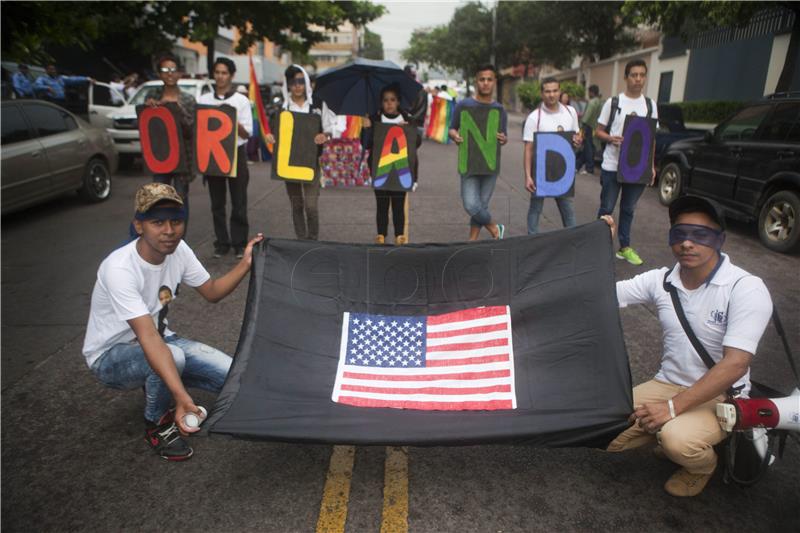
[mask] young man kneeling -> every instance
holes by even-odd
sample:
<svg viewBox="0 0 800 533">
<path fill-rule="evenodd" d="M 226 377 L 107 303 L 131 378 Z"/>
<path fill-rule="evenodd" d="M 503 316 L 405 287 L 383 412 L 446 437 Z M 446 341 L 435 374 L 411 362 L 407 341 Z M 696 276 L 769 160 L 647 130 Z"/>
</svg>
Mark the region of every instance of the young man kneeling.
<svg viewBox="0 0 800 533">
<path fill-rule="evenodd" d="M 179 337 L 167 327 L 166 315 L 170 301 L 176 296 L 180 283 L 193 287 L 209 302 L 218 302 L 233 291 L 250 270 L 253 245 L 264 239 L 261 234 L 250 240 L 240 262 L 222 277 L 213 280 L 182 238 L 185 231 L 186 212 L 182 200 L 173 187 L 158 183 L 150 183 L 141 187 L 136 193 L 134 226 L 139 238 L 113 252 L 101 263 L 92 295 L 90 314 L 83 350 L 88 365 L 99 381 L 112 388 L 128 390 L 143 387 L 145 394 L 145 440 L 162 458 L 173 461 L 189 460 L 193 452 L 180 435 L 199 430 L 183 424 L 184 414 L 191 413 L 202 414 L 184 387 L 195 387 L 218 393 L 226 378 L 232 359 L 220 351 L 199 342 Z"/>
</svg>

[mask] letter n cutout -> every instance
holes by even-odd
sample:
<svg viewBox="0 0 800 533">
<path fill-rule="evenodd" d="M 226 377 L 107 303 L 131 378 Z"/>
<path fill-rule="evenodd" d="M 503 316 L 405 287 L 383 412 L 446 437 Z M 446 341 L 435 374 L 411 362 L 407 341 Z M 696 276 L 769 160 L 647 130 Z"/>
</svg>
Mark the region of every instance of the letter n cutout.
<svg viewBox="0 0 800 533">
<path fill-rule="evenodd" d="M 460 131 L 463 141 L 459 147 L 458 170 L 461 175 L 476 174 L 498 174 L 500 166 L 500 146 L 497 138 L 500 122 L 500 110 L 493 108 L 473 108 L 463 109 L 460 114 Z"/>
</svg>

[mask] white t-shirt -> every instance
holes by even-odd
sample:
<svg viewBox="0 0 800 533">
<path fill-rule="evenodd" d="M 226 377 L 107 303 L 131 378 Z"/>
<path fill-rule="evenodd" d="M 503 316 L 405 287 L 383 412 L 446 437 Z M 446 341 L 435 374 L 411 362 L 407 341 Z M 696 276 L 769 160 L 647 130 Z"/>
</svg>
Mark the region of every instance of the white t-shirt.
<svg viewBox="0 0 800 533">
<path fill-rule="evenodd" d="M 253 125 L 252 108 L 249 99 L 239 92 L 235 92 L 227 98 L 220 99 L 216 97 L 214 91 L 203 94 L 199 98 L 198 103 L 204 105 L 213 105 L 218 106 L 226 104 L 236 108 L 237 112 L 237 121 L 242 125 L 249 135 L 253 136 Z M 242 138 L 237 131 L 237 146 L 241 146 L 247 143 L 247 139 Z"/>
<path fill-rule="evenodd" d="M 679 297 L 690 326 L 713 360 L 718 363 L 723 357 L 723 345 L 754 354 L 772 313 L 772 302 L 768 291 L 762 280 L 733 265 L 726 254 L 722 254 L 723 262 L 710 281 L 691 291 L 684 288 L 680 279 L 680 264 L 676 265 L 667 280 L 678 289 Z M 655 304 L 663 331 L 663 352 L 661 366 L 655 379 L 687 387 L 691 386 L 709 370 L 695 350 L 680 323 L 672 303 L 670 295 L 663 287 L 664 275 L 668 269 L 662 268 L 643 273 L 631 279 L 617 282 L 616 289 L 619 306 L 624 307 L 634 304 Z M 750 388 L 749 371 L 734 386 L 745 385 L 741 392 L 746 396 Z"/>
<path fill-rule="evenodd" d="M 568 106 L 558 103 L 558 111 L 552 112 L 542 105 L 528 115 L 524 125 L 523 136 L 523 141 L 528 142 L 534 142 L 534 133 L 539 132 L 557 132 L 561 131 L 566 132 L 571 131 L 576 133 L 580 130 L 577 113 L 572 106 Z"/>
<path fill-rule="evenodd" d="M 305 99 L 302 105 L 298 105 L 290 98 L 287 104 L 284 104 L 284 108 L 288 111 L 306 113 L 316 113 L 320 115 L 321 119 L 323 132 L 330 134 L 332 138 L 340 138 L 346 127 L 346 117 L 344 123 L 340 122 L 336 114 L 328 108 L 327 104 L 322 103 L 321 109 L 312 109 L 310 99 Z"/>
<path fill-rule="evenodd" d="M 159 314 L 163 306 L 159 298 L 160 288 L 169 289 L 170 302 L 175 300 L 179 282 L 197 288 L 211 278 L 186 242 L 181 241 L 174 253 L 167 256 L 162 264 L 154 265 L 147 262 L 140 256 L 136 248 L 138 239 L 112 252 L 101 264 L 92 294 L 90 313 L 83 349 L 87 364 L 91 367 L 94 361 L 114 345 L 133 341 L 136 337 L 126 320 L 150 314 L 155 325 L 159 327 Z M 174 334 L 167 328 L 164 332 L 165 337 Z M 167 317 L 161 317 L 165 323 Z"/>
<path fill-rule="evenodd" d="M 617 111 L 614 118 L 614 123 L 605 129 L 610 135 L 617 136 L 622 135 L 625 120 L 625 116 L 630 115 L 645 117 L 647 116 L 647 105 L 645 96 L 643 95 L 635 99 L 628 98 L 624 93 L 620 93 L 618 97 L 619 101 Z M 603 155 L 602 169 L 607 171 L 614 172 L 618 171 L 618 164 L 620 147 L 608 142 Z M 611 109 L 611 97 L 604 102 L 598 120 L 598 125 L 608 126 Z M 658 112 L 656 102 L 651 100 L 652 110 L 650 118 L 658 119 Z"/>
</svg>

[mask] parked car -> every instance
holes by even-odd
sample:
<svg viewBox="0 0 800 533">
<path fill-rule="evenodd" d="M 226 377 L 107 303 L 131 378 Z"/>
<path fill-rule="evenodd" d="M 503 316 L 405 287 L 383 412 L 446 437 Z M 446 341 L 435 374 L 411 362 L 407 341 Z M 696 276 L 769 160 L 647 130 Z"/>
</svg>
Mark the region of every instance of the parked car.
<svg viewBox="0 0 800 533">
<path fill-rule="evenodd" d="M 20 99 L 3 102 L 0 117 L 2 124 L 2 171 L 0 182 L 3 215 L 66 193 L 77 190 L 88 202 L 100 202 L 110 197 L 112 190 L 112 174 L 116 171 L 118 158 L 112 139 L 105 129 L 93 126 L 61 107 L 45 101 Z"/>
<path fill-rule="evenodd" d="M 658 119 L 659 127 L 656 133 L 655 163 L 657 168 L 661 168 L 661 161 L 668 148 L 676 141 L 694 137 L 702 137 L 707 130 L 697 129 L 689 129 L 685 125 L 681 108 L 675 105 L 665 104 L 658 104 Z"/>
<path fill-rule="evenodd" d="M 125 106 L 118 109 L 110 114 L 111 124 L 109 130 L 124 165 L 135 157 L 141 155 L 141 148 L 136 111 L 136 106 L 144 104 L 146 100 L 154 95 L 164 84 L 160 81 L 149 81 L 142 85 L 139 89 L 130 99 Z M 178 85 L 180 90 L 191 95 L 197 100 L 201 95 L 213 90 L 213 83 L 208 80 L 180 79 Z"/>
<path fill-rule="evenodd" d="M 800 93 L 778 94 L 749 104 L 702 137 L 674 142 L 663 156 L 658 186 L 659 198 L 662 204 L 667 205 L 680 195 L 689 193 L 706 197 L 719 203 L 729 217 L 758 222 L 758 236 L 767 248 L 784 253 L 800 249 Z"/>
</svg>

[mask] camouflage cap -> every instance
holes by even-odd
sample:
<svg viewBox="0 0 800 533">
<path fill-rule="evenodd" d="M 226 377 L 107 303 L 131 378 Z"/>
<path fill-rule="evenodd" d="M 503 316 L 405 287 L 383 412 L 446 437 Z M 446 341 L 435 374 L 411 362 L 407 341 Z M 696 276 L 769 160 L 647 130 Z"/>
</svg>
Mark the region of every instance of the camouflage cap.
<svg viewBox="0 0 800 533">
<path fill-rule="evenodd" d="M 137 213 L 145 213 L 158 202 L 168 200 L 183 206 L 184 202 L 173 187 L 169 185 L 161 183 L 147 183 L 139 188 L 136 194 L 135 201 L 135 209 Z"/>
</svg>

